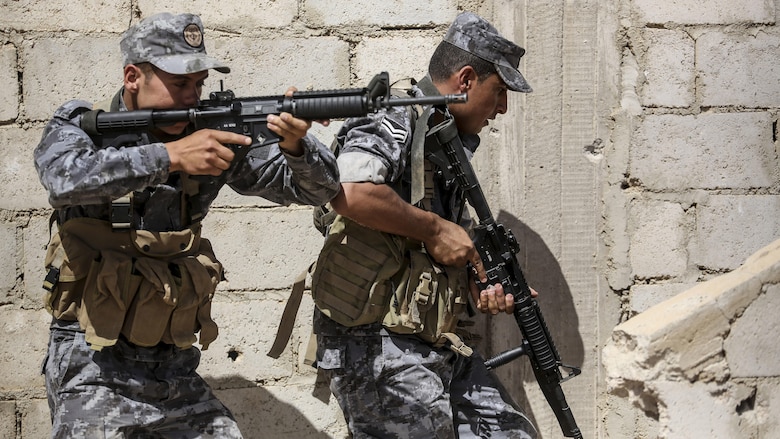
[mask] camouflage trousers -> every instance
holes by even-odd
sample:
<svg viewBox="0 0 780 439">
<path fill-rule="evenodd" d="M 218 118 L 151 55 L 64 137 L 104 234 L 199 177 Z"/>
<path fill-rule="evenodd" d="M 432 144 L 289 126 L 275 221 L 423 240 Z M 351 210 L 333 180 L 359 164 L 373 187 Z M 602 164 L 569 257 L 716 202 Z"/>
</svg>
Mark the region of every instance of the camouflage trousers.
<svg viewBox="0 0 780 439">
<path fill-rule="evenodd" d="M 138 347 L 120 339 L 116 345 L 97 351 L 90 349 L 81 332 L 52 327 L 50 335 L 49 348 L 44 370 L 52 423 L 52 438 L 242 438 L 241 434 L 231 412 L 217 399 L 208 385 L 195 371 L 200 361 L 200 351 L 195 347 L 182 350 L 168 344 L 150 348 Z"/>
<path fill-rule="evenodd" d="M 393 439 L 511 438 L 534 439 L 537 431 L 527 417 L 519 411 L 493 373 L 484 366 L 484 361 L 476 352 L 469 358 L 458 355 L 446 348 L 434 348 L 414 336 L 389 334 L 372 336 L 318 336 L 318 365 L 330 380 L 330 389 L 338 401 L 354 439 L 374 438 Z"/>
</svg>

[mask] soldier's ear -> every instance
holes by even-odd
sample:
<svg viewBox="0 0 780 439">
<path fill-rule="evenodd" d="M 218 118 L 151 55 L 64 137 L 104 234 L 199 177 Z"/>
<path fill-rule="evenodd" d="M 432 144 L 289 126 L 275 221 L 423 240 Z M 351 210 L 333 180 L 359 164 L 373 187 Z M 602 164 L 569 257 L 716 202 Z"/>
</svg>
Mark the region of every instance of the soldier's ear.
<svg viewBox="0 0 780 439">
<path fill-rule="evenodd" d="M 470 65 L 466 65 L 457 72 L 454 75 L 457 81 L 458 88 L 458 92 L 463 93 L 468 91 L 475 82 L 477 78 L 477 75 L 474 69 Z"/>
<path fill-rule="evenodd" d="M 133 64 L 129 64 L 124 67 L 124 86 L 125 90 L 132 93 L 136 93 L 138 90 L 140 82 L 143 80 L 143 73 L 139 67 Z"/>
</svg>

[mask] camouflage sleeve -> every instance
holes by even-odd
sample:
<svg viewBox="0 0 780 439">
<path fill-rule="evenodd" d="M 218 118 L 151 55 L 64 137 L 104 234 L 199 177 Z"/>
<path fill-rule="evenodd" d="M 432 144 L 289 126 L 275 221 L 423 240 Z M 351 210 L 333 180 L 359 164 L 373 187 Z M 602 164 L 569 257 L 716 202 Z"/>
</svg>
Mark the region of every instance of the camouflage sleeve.
<svg viewBox="0 0 780 439">
<path fill-rule="evenodd" d="M 81 114 L 91 109 L 91 104 L 83 101 L 69 101 L 57 110 L 45 128 L 40 142 L 34 151 L 35 166 L 42 184 L 48 192 L 51 205 L 55 207 L 104 203 L 133 191 L 163 182 L 167 179 L 170 162 L 166 149 L 162 143 L 117 148 L 111 147 L 100 148 L 92 140 L 80 127 Z"/>
<path fill-rule="evenodd" d="M 299 157 L 292 156 L 281 151 L 277 144 L 271 146 L 265 151 L 259 149 L 250 151 L 246 158 L 236 170 L 229 185 L 240 194 L 259 196 L 279 204 L 322 205 L 331 200 L 339 191 L 339 174 L 335 157 L 328 147 L 311 135 L 308 135 L 302 139 L 304 154 Z"/>
<path fill-rule="evenodd" d="M 411 120 L 409 112 L 404 107 L 396 107 L 387 111 L 382 111 L 365 117 L 353 118 L 345 121 L 337 136 L 340 146 L 338 165 L 342 182 L 372 182 L 377 184 L 394 183 L 402 177 L 406 164 L 412 137 Z"/>
</svg>

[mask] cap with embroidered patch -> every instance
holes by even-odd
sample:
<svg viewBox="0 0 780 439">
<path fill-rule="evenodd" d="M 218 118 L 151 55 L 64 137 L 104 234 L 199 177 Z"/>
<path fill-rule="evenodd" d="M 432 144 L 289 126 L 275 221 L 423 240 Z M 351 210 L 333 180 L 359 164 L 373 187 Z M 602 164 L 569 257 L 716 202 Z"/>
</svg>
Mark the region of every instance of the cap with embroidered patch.
<svg viewBox="0 0 780 439">
<path fill-rule="evenodd" d="M 525 54 L 525 50 L 521 47 L 501 36 L 496 28 L 479 16 L 470 12 L 464 12 L 457 16 L 444 37 L 444 41 L 494 64 L 497 72 L 511 90 L 519 92 L 531 93 L 532 89 L 518 69 L 520 58 Z"/>
<path fill-rule="evenodd" d="M 175 15 L 170 13 L 160 13 L 146 18 L 130 28 L 124 33 L 120 43 L 120 47 L 124 60 L 124 65 L 148 62 L 160 69 L 171 74 L 189 74 L 214 69 L 222 73 L 230 73 L 230 68 L 216 59 L 207 55 L 205 47 L 203 26 L 199 16 L 187 13 Z"/>
</svg>

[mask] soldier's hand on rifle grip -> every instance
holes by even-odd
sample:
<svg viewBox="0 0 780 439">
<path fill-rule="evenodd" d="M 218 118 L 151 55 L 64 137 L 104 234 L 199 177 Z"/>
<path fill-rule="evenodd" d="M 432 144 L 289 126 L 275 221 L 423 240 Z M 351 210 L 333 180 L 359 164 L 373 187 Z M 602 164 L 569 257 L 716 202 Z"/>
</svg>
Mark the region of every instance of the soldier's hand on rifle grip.
<svg viewBox="0 0 780 439">
<path fill-rule="evenodd" d="M 481 312 L 495 315 L 500 312 L 504 312 L 511 315 L 514 311 L 514 298 L 512 294 L 505 294 L 503 287 L 499 282 L 494 285 L 490 285 L 485 289 L 481 291 L 475 282 L 470 282 L 471 293 L 477 308 Z M 538 297 L 538 292 L 531 288 L 531 297 Z"/>
<path fill-rule="evenodd" d="M 217 176 L 229 168 L 231 162 L 235 156 L 234 152 L 226 145 L 251 145 L 251 139 L 246 136 L 232 132 L 209 129 L 203 129 L 176 141 L 165 143 L 170 161 L 169 172 L 183 171 L 191 175 L 208 175 Z"/>
<path fill-rule="evenodd" d="M 514 311 L 514 297 L 510 294 L 505 294 L 503 287 L 499 282 L 494 285 L 488 285 L 486 289 L 480 291 L 475 282 L 470 282 L 472 292 L 472 296 L 478 310 L 483 313 L 489 313 L 493 315 L 503 312 L 510 314 Z"/>
</svg>

